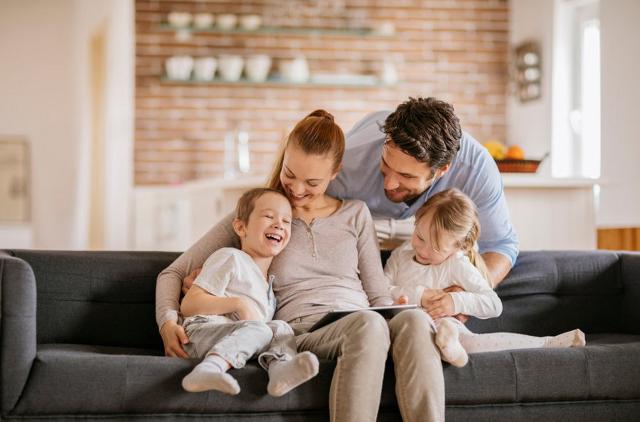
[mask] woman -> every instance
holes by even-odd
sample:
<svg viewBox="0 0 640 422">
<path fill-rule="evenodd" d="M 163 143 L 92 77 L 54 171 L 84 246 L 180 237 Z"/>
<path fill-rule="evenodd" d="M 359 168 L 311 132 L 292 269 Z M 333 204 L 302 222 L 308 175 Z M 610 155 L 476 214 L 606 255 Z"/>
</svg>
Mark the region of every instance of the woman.
<svg viewBox="0 0 640 422">
<path fill-rule="evenodd" d="M 289 245 L 273 262 L 270 270 L 276 277 L 274 288 L 278 304 L 275 318 L 289 322 L 296 333 L 296 344 L 299 351 L 310 351 L 319 357 L 338 361 L 332 380 L 329 405 L 332 421 L 375 421 L 378 411 L 386 359 L 390 346 L 395 368 L 397 401 L 404 421 L 444 421 L 444 383 L 440 356 L 435 346 L 433 333 L 424 329 L 428 324 L 428 316 L 420 310 L 406 310 L 387 323 L 378 313 L 367 311 L 356 312 L 309 334 L 308 328 L 328 311 L 338 308 L 358 308 L 391 304 L 388 283 L 383 272 L 371 217 L 365 203 L 354 200 L 339 200 L 325 194 L 329 182 L 339 173 L 344 151 L 344 134 L 328 112 L 318 109 L 299 122 L 290 134 L 273 174 L 269 185 L 284 192 L 291 202 L 293 210 L 292 232 Z M 236 246 L 238 241 L 231 227 L 231 215 L 218 224 L 158 276 L 156 315 L 167 355 L 187 357 L 180 346 L 188 341 L 177 321 L 182 280 L 193 270 L 200 267 L 211 253 L 221 247 Z"/>
</svg>

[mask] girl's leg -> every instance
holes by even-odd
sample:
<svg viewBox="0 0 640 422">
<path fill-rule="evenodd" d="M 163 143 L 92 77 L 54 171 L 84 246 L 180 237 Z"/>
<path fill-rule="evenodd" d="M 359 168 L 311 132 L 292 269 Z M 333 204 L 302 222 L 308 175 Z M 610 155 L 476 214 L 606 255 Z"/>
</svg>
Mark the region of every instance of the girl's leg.
<svg viewBox="0 0 640 422">
<path fill-rule="evenodd" d="M 373 311 L 359 311 L 346 316 L 335 322 L 310 333 L 304 333 L 296 336 L 298 350 L 308 350 L 323 358 L 337 360 L 332 379 L 329 402 L 331 421 L 367 422 L 376 421 L 379 406 L 384 372 L 389 346 L 389 329 L 384 318 Z M 301 326 L 310 325 L 302 322 Z"/>
<path fill-rule="evenodd" d="M 421 310 L 405 310 L 393 318 L 389 323 L 396 380 L 396 394 L 403 421 L 408 422 L 439 422 L 444 421 L 445 409 L 445 393 L 444 378 L 440 356 L 435 343 L 434 333 L 432 327 L 433 322 L 427 313 Z"/>
<path fill-rule="evenodd" d="M 207 322 L 188 325 L 186 330 L 190 340 L 187 351 L 193 357 L 204 357 L 203 361 L 194 368 L 183 380 L 183 388 L 188 391 L 193 392 L 216 390 L 231 394 L 238 394 L 240 390 L 236 380 L 226 372 L 230 367 L 241 368 L 245 366 L 246 361 L 270 343 L 273 335 L 271 329 L 264 323 L 256 321 L 239 321 L 230 323 Z"/>
<path fill-rule="evenodd" d="M 581 330 L 577 329 L 555 336 L 539 337 L 507 332 L 495 333 L 474 334 L 467 330 L 460 333 L 460 342 L 464 348 L 469 353 L 473 353 L 520 349 L 554 347 L 558 348 L 575 347 L 581 347 L 585 345 L 585 338 L 584 334 Z"/>
<path fill-rule="evenodd" d="M 435 336 L 436 343 L 441 353 L 442 360 L 451 364 L 457 367 L 462 367 L 466 365 L 468 361 L 468 356 L 467 352 L 461 343 L 461 331 L 459 325 L 463 325 L 453 318 L 443 318 L 436 322 L 437 328 L 437 332 Z"/>
<path fill-rule="evenodd" d="M 319 368 L 319 363 L 317 357 L 312 353 L 308 351 L 297 354 L 296 349 L 295 338 L 293 330 L 285 321 L 274 320 L 267 323 L 273 333 L 273 339 L 268 348 L 268 350 L 260 354 L 258 360 L 262 367 L 268 370 L 269 378 L 269 382 L 267 390 L 270 395 L 278 397 L 283 395 L 317 375 Z"/>
</svg>

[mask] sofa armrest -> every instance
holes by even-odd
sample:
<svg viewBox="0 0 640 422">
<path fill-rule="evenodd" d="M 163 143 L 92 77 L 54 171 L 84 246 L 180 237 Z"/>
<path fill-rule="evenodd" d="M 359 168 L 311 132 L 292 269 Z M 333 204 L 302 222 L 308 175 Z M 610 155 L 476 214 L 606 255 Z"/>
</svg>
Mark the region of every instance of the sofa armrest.
<svg viewBox="0 0 640 422">
<path fill-rule="evenodd" d="M 1 326 L 0 353 L 0 389 L 2 416 L 6 415 L 16 404 L 25 386 L 31 367 L 36 355 L 36 285 L 34 273 L 29 265 L 24 261 L 0 251 L 0 322 Z"/>
<path fill-rule="evenodd" d="M 621 271 L 621 277 L 624 290 L 623 313 L 623 324 L 626 332 L 636 334 L 640 334 L 640 253 L 626 252 L 620 253 Z"/>
</svg>

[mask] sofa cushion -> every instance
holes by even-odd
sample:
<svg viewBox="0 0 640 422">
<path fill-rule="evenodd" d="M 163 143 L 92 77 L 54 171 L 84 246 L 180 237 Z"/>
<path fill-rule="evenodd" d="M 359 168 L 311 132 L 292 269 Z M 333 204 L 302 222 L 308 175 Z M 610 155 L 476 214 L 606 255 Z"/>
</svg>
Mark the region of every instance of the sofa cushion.
<svg viewBox="0 0 640 422">
<path fill-rule="evenodd" d="M 150 350 L 77 345 L 41 345 L 26 389 L 13 414 L 49 415 L 78 414 L 235 413 L 325 411 L 335 362 L 322 361 L 319 376 L 281 398 L 272 398 L 266 394 L 267 374 L 253 362 L 243 369 L 229 372 L 237 378 L 242 390 L 238 396 L 229 396 L 216 392 L 189 394 L 182 390 L 180 381 L 198 361 L 163 357 Z M 640 336 L 624 335 L 588 336 L 589 346 L 583 349 L 538 349 L 472 354 L 468 365 L 461 369 L 444 364 L 447 405 L 521 403 L 548 401 L 619 400 L 640 398 L 640 378 L 633 370 L 640 354 Z M 382 409 L 397 409 L 394 391 L 393 367 L 389 359 L 381 405 Z"/>
</svg>

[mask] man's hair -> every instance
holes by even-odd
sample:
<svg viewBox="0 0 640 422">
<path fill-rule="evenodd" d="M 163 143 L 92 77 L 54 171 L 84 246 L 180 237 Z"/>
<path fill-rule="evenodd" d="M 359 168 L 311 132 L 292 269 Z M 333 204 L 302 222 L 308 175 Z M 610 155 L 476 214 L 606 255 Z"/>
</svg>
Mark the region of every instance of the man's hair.
<svg viewBox="0 0 640 422">
<path fill-rule="evenodd" d="M 459 149 L 462 132 L 458 118 L 455 114 L 453 106 L 448 103 L 432 98 L 414 98 L 410 97 L 409 100 L 399 105 L 395 111 L 388 116 L 382 128 L 387 137 L 386 143 L 390 141 L 407 154 L 435 169 L 450 163 Z"/>
<path fill-rule="evenodd" d="M 268 193 L 274 193 L 279 195 L 288 200 L 284 194 L 277 190 L 269 188 L 254 188 L 244 193 L 237 202 L 236 211 L 236 218 L 244 223 L 248 223 L 249 218 L 255 207 L 255 203 L 259 198 Z"/>
</svg>

